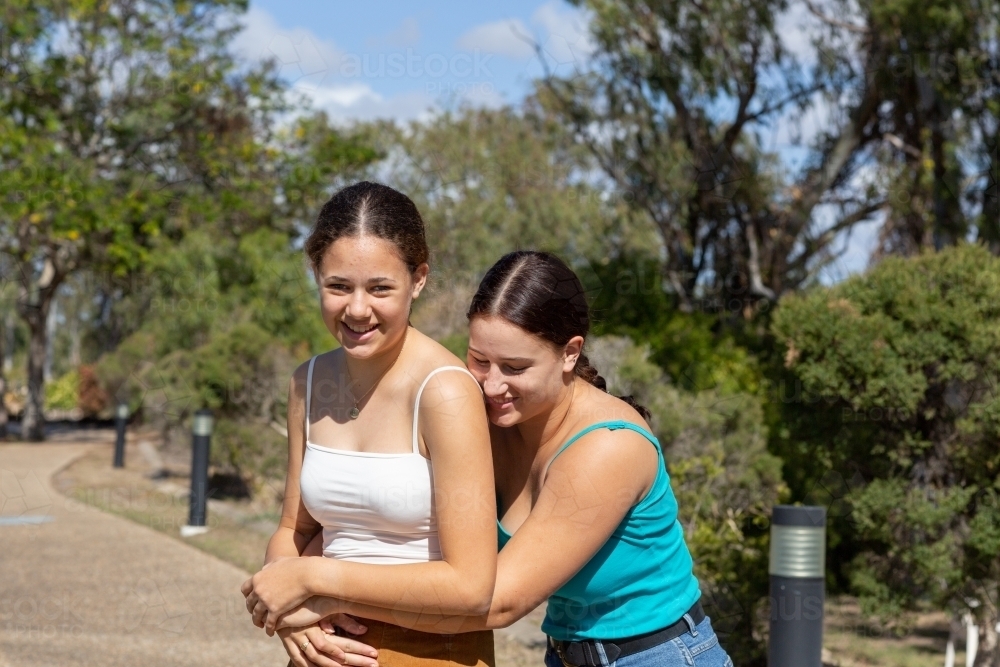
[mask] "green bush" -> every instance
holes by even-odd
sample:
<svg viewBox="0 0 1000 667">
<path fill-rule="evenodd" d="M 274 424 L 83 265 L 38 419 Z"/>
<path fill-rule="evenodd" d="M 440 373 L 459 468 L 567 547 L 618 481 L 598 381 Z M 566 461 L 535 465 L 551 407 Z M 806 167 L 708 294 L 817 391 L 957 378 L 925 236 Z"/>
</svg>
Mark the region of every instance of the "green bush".
<svg viewBox="0 0 1000 667">
<path fill-rule="evenodd" d="M 126 401 L 141 419 L 162 429 L 167 447 L 181 451 L 190 446 L 190 416 L 200 408 L 211 408 L 216 420 L 211 463 L 222 472 L 239 474 L 254 489 L 267 477 L 282 475 L 288 445 L 279 430 L 285 428 L 288 384 L 295 367 L 310 356 L 336 345 L 321 319 L 312 279 L 308 276 L 301 251 L 290 251 L 287 235 L 269 230 L 259 230 L 237 239 L 214 239 L 206 234 L 192 233 L 181 244 L 157 254 L 144 285 L 149 304 L 141 327 L 99 361 L 96 372 L 107 395 Z"/>
<path fill-rule="evenodd" d="M 76 408 L 78 403 L 80 380 L 80 375 L 77 369 L 72 369 L 57 379 L 46 384 L 45 391 L 45 410 L 55 409 L 70 410 Z"/>
<path fill-rule="evenodd" d="M 1000 537 L 1000 394 L 997 381 L 1000 364 L 1000 261 L 980 245 L 963 245 L 909 259 L 888 258 L 868 273 L 830 287 L 783 299 L 775 314 L 774 330 L 785 349 L 785 365 L 800 379 L 804 392 L 823 398 L 826 432 L 810 432 L 803 442 L 830 471 L 855 480 L 844 492 L 848 510 L 842 518 L 842 532 L 852 541 L 855 555 L 847 574 L 867 610 L 888 619 L 905 621 L 904 612 L 927 605 L 959 615 L 969 610 L 986 629 L 985 647 L 997 637 Z"/>
</svg>

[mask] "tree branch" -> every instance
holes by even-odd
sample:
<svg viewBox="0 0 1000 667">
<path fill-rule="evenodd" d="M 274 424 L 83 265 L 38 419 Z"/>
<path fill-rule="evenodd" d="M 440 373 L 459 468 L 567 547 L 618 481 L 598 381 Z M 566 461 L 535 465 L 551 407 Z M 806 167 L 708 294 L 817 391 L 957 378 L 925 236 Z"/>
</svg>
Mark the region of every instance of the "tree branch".
<svg viewBox="0 0 1000 667">
<path fill-rule="evenodd" d="M 830 17 L 820 11 L 811 0 L 804 0 L 806 6 L 812 14 L 825 23 L 833 27 L 838 27 L 849 31 L 856 34 L 867 34 L 867 29 L 863 26 L 861 26 Z"/>
</svg>

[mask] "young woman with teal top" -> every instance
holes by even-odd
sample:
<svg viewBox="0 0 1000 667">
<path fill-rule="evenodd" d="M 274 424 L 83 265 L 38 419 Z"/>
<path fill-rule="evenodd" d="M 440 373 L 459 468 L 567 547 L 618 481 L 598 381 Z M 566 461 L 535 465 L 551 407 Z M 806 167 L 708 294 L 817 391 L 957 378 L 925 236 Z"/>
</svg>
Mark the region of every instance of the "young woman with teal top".
<svg viewBox="0 0 1000 667">
<path fill-rule="evenodd" d="M 731 667 L 732 662 L 720 644 L 699 602 L 701 594 L 684 536 L 659 441 L 649 432 L 648 412 L 630 399 L 608 395 L 604 382 L 582 352 L 591 320 L 580 280 L 561 260 L 548 253 L 520 251 L 503 256 L 484 277 L 469 309 L 470 337 L 467 365 L 483 389 L 490 425 L 497 503 L 499 553 L 495 588 L 489 612 L 476 616 L 456 616 L 376 608 L 328 598 L 312 598 L 279 621 L 279 627 L 306 625 L 322 618 L 326 628 L 345 623 L 338 613 L 374 618 L 423 631 L 450 633 L 507 626 L 548 600 L 543 629 L 549 638 L 545 666 L 683 667 Z"/>
</svg>

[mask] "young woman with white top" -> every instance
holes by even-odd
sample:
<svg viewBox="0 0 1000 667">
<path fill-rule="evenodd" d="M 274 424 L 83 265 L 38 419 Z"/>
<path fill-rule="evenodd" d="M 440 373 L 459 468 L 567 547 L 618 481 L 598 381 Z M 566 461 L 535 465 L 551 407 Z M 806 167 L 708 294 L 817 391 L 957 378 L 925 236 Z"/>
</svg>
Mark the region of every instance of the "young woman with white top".
<svg viewBox="0 0 1000 667">
<path fill-rule="evenodd" d="M 315 596 L 280 620 L 279 627 L 292 627 L 341 613 L 388 619 L 407 627 L 442 633 L 506 627 L 547 600 L 547 613 L 541 629 L 548 635 L 546 667 L 733 667 L 701 605 L 701 595 L 660 444 L 646 423 L 650 413 L 630 399 L 608 395 L 604 381 L 582 351 L 591 320 L 583 287 L 575 273 L 558 258 L 543 252 L 519 251 L 504 256 L 486 274 L 469 308 L 470 336 L 467 364 L 483 388 L 491 427 L 496 497 L 500 518 L 490 544 L 500 548 L 496 583 L 489 611 L 469 616 L 421 613 Z"/>
<path fill-rule="evenodd" d="M 428 252 L 421 218 L 410 198 L 385 186 L 364 181 L 340 190 L 323 208 L 304 247 L 319 286 L 321 317 L 341 347 L 310 359 L 295 371 L 288 390 L 289 461 L 281 521 L 267 548 L 264 567 L 241 587 L 255 623 L 273 626 L 278 617 L 316 594 L 411 613 L 476 615 L 489 609 L 495 578 L 496 556 L 493 480 L 488 428 L 481 389 L 459 358 L 408 324 L 411 305 L 426 285 Z M 493 667 L 493 635 L 489 630 L 454 635 L 408 630 L 392 623 L 392 619 L 356 621 L 342 616 L 340 626 L 355 633 L 366 627 L 365 644 L 329 634 L 315 626 L 279 632 L 292 661 L 297 666 L 376 665 L 402 667 L 455 665 Z M 318 557 L 300 557 L 312 541 Z"/>
</svg>

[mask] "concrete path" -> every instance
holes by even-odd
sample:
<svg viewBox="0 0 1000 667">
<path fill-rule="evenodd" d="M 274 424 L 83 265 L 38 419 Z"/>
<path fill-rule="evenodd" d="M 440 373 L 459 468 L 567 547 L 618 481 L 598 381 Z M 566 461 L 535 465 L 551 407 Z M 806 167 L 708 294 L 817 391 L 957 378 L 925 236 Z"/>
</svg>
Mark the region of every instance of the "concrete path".
<svg viewBox="0 0 1000 667">
<path fill-rule="evenodd" d="M 99 511 L 60 495 L 51 487 L 50 477 L 94 444 L 0 444 L 0 667 L 33 667 L 37 665 L 123 667 L 145 666 L 284 667 L 288 660 L 279 640 L 266 635 L 251 624 L 239 587 L 249 574 L 183 543 L 145 527 Z"/>
</svg>

